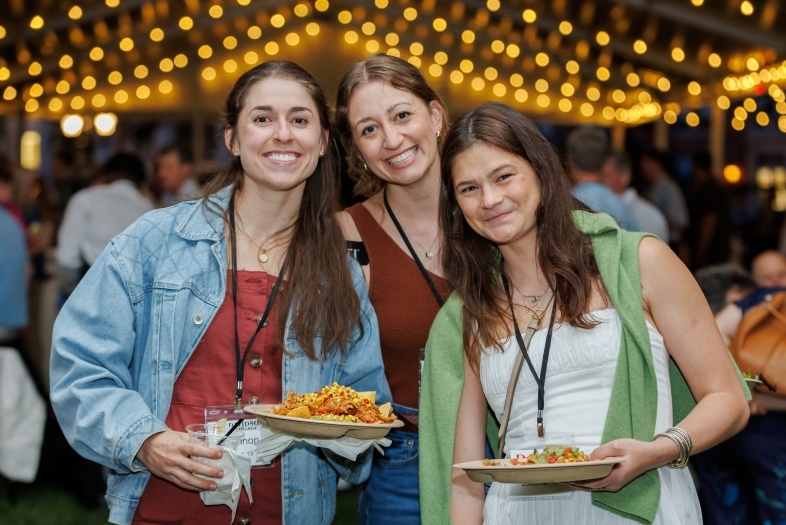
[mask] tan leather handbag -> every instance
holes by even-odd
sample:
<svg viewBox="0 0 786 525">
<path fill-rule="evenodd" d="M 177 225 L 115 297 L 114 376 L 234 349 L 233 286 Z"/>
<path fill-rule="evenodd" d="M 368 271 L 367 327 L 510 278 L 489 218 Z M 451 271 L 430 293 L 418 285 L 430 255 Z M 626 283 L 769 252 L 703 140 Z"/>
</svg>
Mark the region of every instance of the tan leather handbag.
<svg viewBox="0 0 786 525">
<path fill-rule="evenodd" d="M 730 346 L 730 351 L 740 370 L 747 373 L 759 374 L 775 385 L 786 383 L 786 291 L 772 294 L 766 295 L 762 303 L 749 309 L 746 313 L 739 325 Z M 775 394 L 781 396 L 786 396 L 786 388 L 780 388 Z"/>
</svg>

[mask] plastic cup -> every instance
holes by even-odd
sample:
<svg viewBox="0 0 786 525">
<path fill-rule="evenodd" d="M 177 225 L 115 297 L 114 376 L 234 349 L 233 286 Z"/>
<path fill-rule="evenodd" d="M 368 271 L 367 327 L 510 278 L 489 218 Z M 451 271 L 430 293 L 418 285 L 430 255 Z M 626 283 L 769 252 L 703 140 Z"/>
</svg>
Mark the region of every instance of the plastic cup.
<svg viewBox="0 0 786 525">
<path fill-rule="evenodd" d="M 206 424 L 194 424 L 186 426 L 186 430 L 190 438 L 191 442 L 206 444 L 211 447 L 218 447 L 220 442 L 220 447 L 236 450 L 245 436 L 243 430 L 237 429 L 228 436 L 225 434 L 232 427 L 228 425 L 224 425 L 223 432 L 218 433 L 216 423 L 208 423 Z M 194 460 L 210 465 L 217 466 L 221 460 L 214 460 L 202 457 L 193 457 Z"/>
</svg>

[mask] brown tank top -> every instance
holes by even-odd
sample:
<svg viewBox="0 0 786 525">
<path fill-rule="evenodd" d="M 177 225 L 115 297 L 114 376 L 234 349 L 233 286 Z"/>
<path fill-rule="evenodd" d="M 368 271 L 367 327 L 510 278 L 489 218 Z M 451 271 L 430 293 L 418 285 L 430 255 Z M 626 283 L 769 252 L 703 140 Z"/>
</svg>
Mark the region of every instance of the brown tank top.
<svg viewBox="0 0 786 525">
<path fill-rule="evenodd" d="M 420 349 L 425 347 L 430 329 L 439 307 L 431 290 L 412 257 L 400 247 L 377 222 L 365 206 L 357 204 L 346 210 L 352 217 L 363 241 L 368 255 L 371 274 L 369 297 L 377 315 L 380 331 L 381 349 L 387 377 L 395 403 L 414 408 L 418 408 L 419 396 L 418 388 Z M 446 280 L 429 272 L 431 278 L 445 301 L 451 290 Z"/>
</svg>

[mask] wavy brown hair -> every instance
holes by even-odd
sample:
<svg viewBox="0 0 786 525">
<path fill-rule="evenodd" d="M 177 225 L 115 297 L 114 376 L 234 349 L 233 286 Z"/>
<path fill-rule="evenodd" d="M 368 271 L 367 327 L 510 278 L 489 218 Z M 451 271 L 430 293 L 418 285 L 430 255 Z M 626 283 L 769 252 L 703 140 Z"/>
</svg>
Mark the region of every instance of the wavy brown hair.
<svg viewBox="0 0 786 525">
<path fill-rule="evenodd" d="M 288 252 L 287 284 L 278 295 L 277 322 L 280 329 L 276 340 L 283 350 L 288 316 L 292 311 L 292 329 L 305 353 L 312 361 L 324 357 L 324 353 L 337 348 L 344 354 L 352 343 L 355 326 L 362 325 L 360 303 L 347 262 L 345 241 L 335 215 L 339 208 L 338 148 L 331 133 L 325 153 L 319 160 L 315 172 L 307 179 L 298 216 L 289 228 L 275 235 L 287 237 L 290 242 Z M 287 61 L 269 61 L 253 68 L 240 77 L 226 99 L 224 114 L 224 126 L 233 136 L 247 93 L 257 84 L 271 78 L 293 80 L 306 88 L 317 108 L 322 131 L 330 131 L 329 108 L 325 94 L 314 77 L 298 65 Z M 204 190 L 205 195 L 211 195 L 233 183 L 237 192 L 242 191 L 244 173 L 239 157 L 232 156 L 229 166 L 206 184 Z M 228 222 L 227 210 L 216 210 Z M 318 336 L 322 339 L 321 348 L 317 348 L 315 341 Z M 204 199 L 205 206 L 210 206 L 209 199 Z"/>
<path fill-rule="evenodd" d="M 531 121 L 506 104 L 489 102 L 481 105 L 462 116 L 451 127 L 446 136 L 441 156 L 442 190 L 440 202 L 440 223 L 444 236 L 441 262 L 446 276 L 464 302 L 463 328 L 465 353 L 471 365 L 477 368 L 483 348 L 493 346 L 501 350 L 500 338 L 507 334 L 511 318 L 500 277 L 506 275 L 504 262 L 496 245 L 478 234 L 468 225 L 458 204 L 452 178 L 452 167 L 458 155 L 475 145 L 482 144 L 513 154 L 527 161 L 537 175 L 542 198 L 536 212 L 538 263 L 548 282 L 555 283 L 561 321 L 582 328 L 590 328 L 598 324 L 588 315 L 594 288 L 601 281 L 589 238 L 579 231 L 572 218 L 572 210 L 588 209 L 571 195 L 570 184 L 559 155 Z"/>
<path fill-rule="evenodd" d="M 350 177 L 354 182 L 354 194 L 370 197 L 383 189 L 385 183 L 364 167 L 360 154 L 353 140 L 352 127 L 348 118 L 349 104 L 356 89 L 364 85 L 377 81 L 384 81 L 399 89 L 413 94 L 419 98 L 428 106 L 431 101 L 436 101 L 441 107 L 443 114 L 442 135 L 447 127 L 448 110 L 442 99 L 426 81 L 416 67 L 402 59 L 384 54 L 377 53 L 363 61 L 355 63 L 346 73 L 339 84 L 336 105 L 336 126 L 347 155 Z"/>
</svg>

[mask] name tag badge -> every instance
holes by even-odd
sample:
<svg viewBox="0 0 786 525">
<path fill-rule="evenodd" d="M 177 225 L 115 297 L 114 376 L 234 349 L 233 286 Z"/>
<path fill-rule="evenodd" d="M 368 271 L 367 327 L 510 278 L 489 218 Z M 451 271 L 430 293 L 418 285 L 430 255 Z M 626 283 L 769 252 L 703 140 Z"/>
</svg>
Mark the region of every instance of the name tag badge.
<svg viewBox="0 0 786 525">
<path fill-rule="evenodd" d="M 251 464 L 252 468 L 268 468 L 272 466 L 272 462 L 264 462 L 257 454 L 256 447 L 261 440 L 273 433 L 270 430 L 261 426 L 254 415 L 243 411 L 235 411 L 233 405 L 225 405 L 223 406 L 211 406 L 205 407 L 205 423 L 213 423 L 222 419 L 226 420 L 225 424 L 229 427 L 233 425 L 239 420 L 243 420 L 238 430 L 244 431 L 244 437 L 238 447 L 237 452 L 252 459 Z"/>
</svg>

